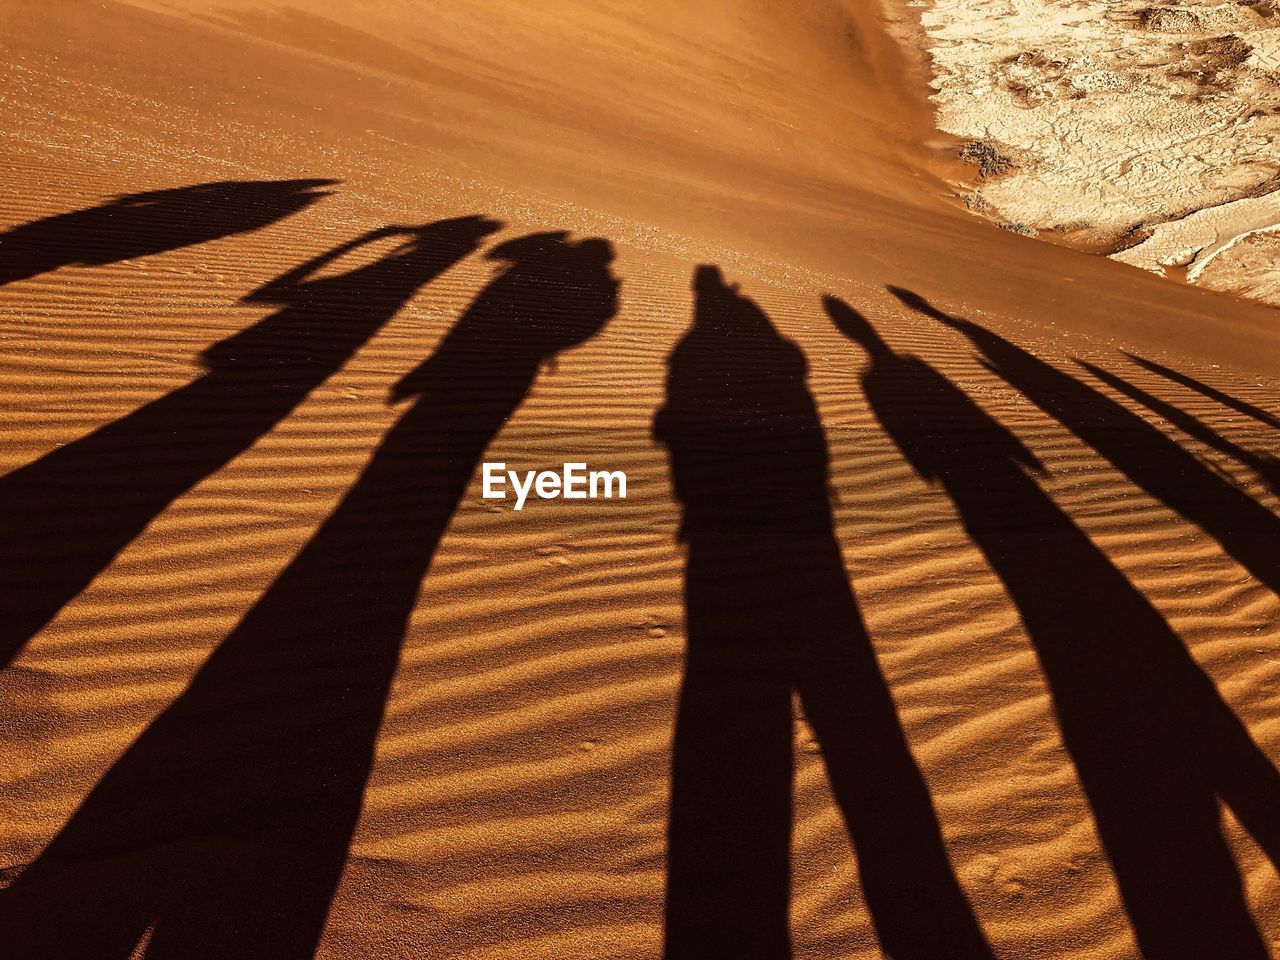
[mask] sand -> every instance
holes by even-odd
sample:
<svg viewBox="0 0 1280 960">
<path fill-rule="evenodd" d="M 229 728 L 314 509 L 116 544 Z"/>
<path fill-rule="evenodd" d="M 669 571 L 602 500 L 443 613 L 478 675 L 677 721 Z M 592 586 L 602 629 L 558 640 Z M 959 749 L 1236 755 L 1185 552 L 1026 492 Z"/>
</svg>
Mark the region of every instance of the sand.
<svg viewBox="0 0 1280 960">
<path fill-rule="evenodd" d="M 0 9 L 0 325 L 6 660 L 0 679 L 0 942 L 12 957 L 632 958 L 697 956 L 1094 958 L 1263 956 L 1280 946 L 1276 762 L 1280 755 L 1275 442 L 1280 361 L 1272 309 L 992 226 L 955 200 L 954 143 L 935 130 L 925 64 L 863 4 L 509 2 L 101 3 L 14 1 Z M 480 459 L 533 470 L 576 458 L 629 473 L 627 501 L 533 501 L 520 512 L 480 497 Z M 1263 232 L 1230 248 L 1252 256 Z"/>
</svg>

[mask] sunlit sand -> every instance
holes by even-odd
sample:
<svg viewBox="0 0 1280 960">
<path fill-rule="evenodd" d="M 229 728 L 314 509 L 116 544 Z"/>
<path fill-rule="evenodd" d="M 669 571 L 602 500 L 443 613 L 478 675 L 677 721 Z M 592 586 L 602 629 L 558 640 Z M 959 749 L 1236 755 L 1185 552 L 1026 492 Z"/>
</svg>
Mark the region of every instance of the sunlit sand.
<svg viewBox="0 0 1280 960">
<path fill-rule="evenodd" d="M 1120 21 L 1115 3 L 872 5 L 837 1 L 339 0 L 0 3 L 0 662 L 0 956 L 17 960 L 506 958 L 1264 960 L 1280 946 L 1280 485 L 1275 233 L 1268 232 L 1274 115 L 1264 110 L 1268 0 Z M 485 498 L 486 462 L 525 479 L 575 463 L 626 476 L 626 496 Z M 1189 45 L 1230 33 L 1251 48 L 1204 91 L 1187 75 L 1157 96 L 1154 76 L 1202 62 Z"/>
</svg>

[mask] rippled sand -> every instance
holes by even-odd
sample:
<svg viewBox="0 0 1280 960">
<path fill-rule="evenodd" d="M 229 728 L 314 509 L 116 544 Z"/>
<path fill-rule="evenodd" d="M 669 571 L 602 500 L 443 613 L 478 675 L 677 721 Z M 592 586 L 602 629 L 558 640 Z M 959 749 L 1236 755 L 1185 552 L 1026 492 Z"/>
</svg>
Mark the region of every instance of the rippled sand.
<svg viewBox="0 0 1280 960">
<path fill-rule="evenodd" d="M 924 78 L 863 4 L 518 2 L 54 3 L 19 0 L 0 6 L 0 413 L 0 514 L 6 587 L 0 698 L 0 954 L 20 958 L 645 958 L 663 956 L 669 914 L 683 919 L 668 956 L 742 956 L 789 941 L 795 958 L 985 956 L 1131 960 L 1144 942 L 1228 943 L 1218 956 L 1256 957 L 1280 941 L 1274 773 L 1280 750 L 1275 453 L 1280 375 L 1273 311 L 999 229 L 959 207 L 946 180 Z M 519 513 L 481 498 L 475 458 L 551 467 L 572 455 L 629 472 L 627 502 L 536 502 Z M 742 502 L 776 522 L 762 548 L 716 526 Z M 1000 537 L 1006 520 L 1032 517 L 1051 545 Z M 702 711 L 678 728 L 682 689 Z M 731 653 L 694 663 L 720 636 Z"/>
</svg>

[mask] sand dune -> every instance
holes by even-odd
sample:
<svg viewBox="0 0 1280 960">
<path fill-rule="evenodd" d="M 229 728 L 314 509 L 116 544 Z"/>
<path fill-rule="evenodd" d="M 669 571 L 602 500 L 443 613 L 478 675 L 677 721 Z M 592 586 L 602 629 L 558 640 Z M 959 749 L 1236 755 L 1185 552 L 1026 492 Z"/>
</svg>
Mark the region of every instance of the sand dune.
<svg viewBox="0 0 1280 960">
<path fill-rule="evenodd" d="M 840 2 L 458 3 L 16 2 L 1 10 L 0 379 L 4 616 L 0 698 L 0 944 L 13 957 L 883 957 L 1265 958 L 1280 949 L 1279 467 L 1280 363 L 1273 310 L 985 224 L 952 196 L 954 143 L 934 130 L 924 56 L 903 42 L 911 14 Z M 627 500 L 532 501 L 521 511 L 481 496 L 479 461 L 537 469 L 570 459 L 627 471 Z"/>
</svg>

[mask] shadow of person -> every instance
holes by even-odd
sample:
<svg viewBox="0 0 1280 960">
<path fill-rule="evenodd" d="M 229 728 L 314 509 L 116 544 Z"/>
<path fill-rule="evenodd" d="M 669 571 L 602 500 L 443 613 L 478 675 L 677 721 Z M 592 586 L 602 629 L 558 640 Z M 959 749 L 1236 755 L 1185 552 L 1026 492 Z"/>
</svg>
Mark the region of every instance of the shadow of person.
<svg viewBox="0 0 1280 960">
<path fill-rule="evenodd" d="M 1280 419 L 1252 404 L 1224 392 L 1188 375 L 1181 373 L 1163 365 L 1135 354 L 1124 352 L 1125 356 L 1134 363 L 1171 381 L 1186 387 L 1273 428 L 1280 429 Z"/>
<path fill-rule="evenodd" d="M 949 493 L 969 534 L 1003 582 L 1022 619 L 1048 682 L 1065 746 L 1076 767 L 1144 957 L 1153 960 L 1231 957 L 1235 960 L 1261 960 L 1270 955 L 1245 907 L 1240 876 L 1222 834 L 1218 800 L 1229 805 L 1274 861 L 1280 850 L 1280 777 L 1160 614 L 1038 485 L 1032 475 L 1045 473 L 1042 464 L 1021 441 L 924 360 L 894 351 L 859 313 L 832 296 L 824 304 L 835 325 L 869 355 L 861 384 L 877 418 L 919 475 Z"/>
<path fill-rule="evenodd" d="M 960 331 L 981 350 L 990 368 L 1114 465 L 1135 484 L 1202 529 L 1255 578 L 1276 593 L 1280 593 L 1280 553 L 1274 546 L 1280 539 L 1280 519 L 1216 473 L 1153 426 L 1111 398 L 976 323 L 945 314 L 911 291 L 889 286 L 889 290 L 910 308 Z"/>
<path fill-rule="evenodd" d="M 667 401 L 655 419 L 654 436 L 669 448 L 676 494 L 683 506 L 682 541 L 688 546 L 685 585 L 687 653 L 674 734 L 666 916 L 666 957 L 789 957 L 788 909 L 793 763 L 792 694 L 796 692 L 825 758 L 833 793 L 854 841 L 864 895 L 886 955 L 903 960 L 992 956 L 951 870 L 926 784 L 913 760 L 846 575 L 828 501 L 828 453 L 817 411 L 806 385 L 807 365 L 798 347 L 778 334 L 758 306 L 725 284 L 717 267 L 697 267 L 694 323 L 668 359 Z"/>
<path fill-rule="evenodd" d="M 258 229 L 293 214 L 330 194 L 318 189 L 338 183 L 330 179 L 300 179 L 279 181 L 234 181 L 218 182 L 120 196 L 104 204 L 23 224 L 0 234 L 0 286 L 70 265 L 96 266 L 172 250 Z"/>
<path fill-rule="evenodd" d="M 1258 454 L 1233 442 L 1190 413 L 1149 393 L 1119 376 L 1084 360 L 1075 361 L 1100 380 L 1153 412 L 1207 446 L 1231 457 L 1254 472 L 1276 496 L 1280 496 L 1280 460 L 1274 456 Z"/>
<path fill-rule="evenodd" d="M 424 285 L 473 250 L 500 225 L 474 215 L 415 228 L 391 227 L 374 230 L 313 259 L 249 295 L 248 301 L 282 305 L 282 309 L 207 350 L 202 358 L 208 371 L 190 383 L 0 479 L 0 581 L 8 585 L 0 601 L 0 665 L 5 665 L 138 534 L 177 497 L 228 463 L 276 425 L 333 373 Z M 405 242 L 384 257 L 341 274 L 316 277 L 317 271 L 370 243 L 401 236 Z"/>
<path fill-rule="evenodd" d="M 197 674 L 188 688 L 121 757 L 49 846 L 0 897 L 0 940 L 15 957 L 125 959 L 145 939 L 148 959 L 309 958 L 317 947 L 355 826 L 404 632 L 434 551 L 485 447 L 528 393 L 542 364 L 597 333 L 616 310 L 617 284 L 610 271 L 611 246 L 601 239 L 569 243 L 563 234 L 544 234 L 502 244 L 489 255 L 511 266 L 481 293 L 430 358 L 395 388 L 394 398 L 413 398 L 341 503 Z"/>
</svg>

